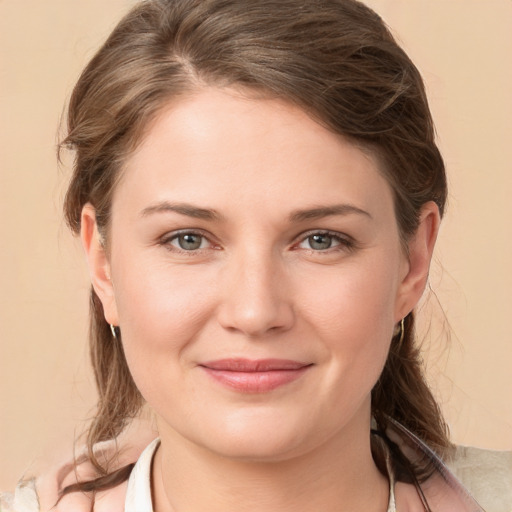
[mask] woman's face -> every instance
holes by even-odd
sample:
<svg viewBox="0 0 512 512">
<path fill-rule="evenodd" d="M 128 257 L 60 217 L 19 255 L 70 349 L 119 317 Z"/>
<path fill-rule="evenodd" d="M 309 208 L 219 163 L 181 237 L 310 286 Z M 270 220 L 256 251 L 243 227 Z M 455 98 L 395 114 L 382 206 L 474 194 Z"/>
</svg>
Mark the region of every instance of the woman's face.
<svg viewBox="0 0 512 512">
<path fill-rule="evenodd" d="M 297 108 L 279 100 L 250 99 L 230 90 L 207 89 L 167 107 L 152 125 L 139 149 L 128 161 L 114 195 L 110 231 L 110 253 L 107 259 L 99 242 L 91 206 L 83 209 L 83 239 L 89 256 L 95 288 L 103 302 L 107 322 L 120 326 L 128 364 L 138 388 L 157 414 L 162 438 L 182 439 L 225 455 L 254 458 L 284 458 L 304 453 L 326 443 L 369 433 L 370 393 L 385 363 L 395 324 L 412 309 L 422 292 L 438 217 L 432 206 L 423 216 L 420 241 L 411 243 L 409 257 L 403 251 L 395 218 L 392 193 L 374 158 L 325 129 Z"/>
</svg>

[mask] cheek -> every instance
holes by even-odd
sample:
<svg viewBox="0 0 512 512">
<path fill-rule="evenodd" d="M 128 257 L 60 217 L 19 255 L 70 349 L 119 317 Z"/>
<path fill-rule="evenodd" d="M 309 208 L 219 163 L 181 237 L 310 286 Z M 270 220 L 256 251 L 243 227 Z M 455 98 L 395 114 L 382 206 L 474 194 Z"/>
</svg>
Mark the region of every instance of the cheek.
<svg viewBox="0 0 512 512">
<path fill-rule="evenodd" d="M 143 267 L 136 257 L 125 258 L 117 266 L 116 298 L 123 343 L 128 364 L 137 383 L 151 375 L 166 374 L 176 370 L 179 366 L 181 355 L 194 340 L 211 314 L 212 304 L 212 287 L 207 276 L 203 275 L 197 270 L 193 272 L 177 272 L 165 265 L 146 262 Z"/>
<path fill-rule="evenodd" d="M 209 300 L 209 291 L 211 290 L 212 276 L 197 267 L 192 268 L 174 267 L 165 261 L 158 253 L 153 257 L 149 257 L 143 253 L 138 258 L 137 254 L 127 257 L 120 258 L 114 267 L 116 282 L 116 301 L 118 306 L 121 326 L 140 329 L 163 330 L 172 326 L 172 330 L 184 328 L 189 324 L 198 322 Z"/>
<path fill-rule="evenodd" d="M 363 394 L 371 389 L 381 372 L 386 360 L 394 326 L 394 308 L 398 279 L 391 266 L 384 264 L 377 259 L 370 264 L 330 270 L 330 275 L 325 275 L 322 280 L 311 280 L 304 289 L 303 293 L 309 298 L 304 301 L 304 317 L 323 342 L 325 357 L 330 360 L 332 371 L 328 378 L 343 381 L 344 388 L 359 389 Z"/>
<path fill-rule="evenodd" d="M 317 327 L 328 332 L 344 334 L 351 338 L 360 336 L 362 342 L 372 332 L 378 336 L 384 333 L 389 333 L 392 329 L 399 278 L 392 265 L 381 264 L 377 258 L 364 265 L 348 265 L 343 268 L 332 268 L 322 276 L 311 276 L 305 280 L 301 293 L 304 298 L 304 304 L 307 316 L 316 323 Z"/>
</svg>

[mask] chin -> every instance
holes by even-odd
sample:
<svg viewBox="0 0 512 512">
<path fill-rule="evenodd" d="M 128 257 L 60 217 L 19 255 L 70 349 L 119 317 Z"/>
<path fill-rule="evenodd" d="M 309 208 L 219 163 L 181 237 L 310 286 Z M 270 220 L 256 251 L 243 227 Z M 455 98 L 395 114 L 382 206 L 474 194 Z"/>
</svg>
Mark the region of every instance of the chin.
<svg viewBox="0 0 512 512">
<path fill-rule="evenodd" d="M 239 461 L 256 462 L 278 462 L 288 460 L 306 451 L 297 441 L 293 436 L 288 436 L 278 435 L 274 432 L 273 436 L 268 435 L 254 434 L 250 436 L 243 434 L 222 439 L 209 439 L 208 444 L 203 445 L 205 449 L 225 458 L 234 459 Z"/>
<path fill-rule="evenodd" d="M 201 432 L 195 442 L 201 445 L 206 449 L 221 456 L 240 460 L 270 462 L 286 460 L 307 451 L 307 445 L 311 443 L 311 438 L 315 437 L 314 433 L 308 434 L 304 419 L 299 423 L 288 415 L 266 415 L 251 414 L 236 418 L 224 418 L 224 421 L 217 425 L 210 423 L 210 428 L 205 432 Z"/>
</svg>

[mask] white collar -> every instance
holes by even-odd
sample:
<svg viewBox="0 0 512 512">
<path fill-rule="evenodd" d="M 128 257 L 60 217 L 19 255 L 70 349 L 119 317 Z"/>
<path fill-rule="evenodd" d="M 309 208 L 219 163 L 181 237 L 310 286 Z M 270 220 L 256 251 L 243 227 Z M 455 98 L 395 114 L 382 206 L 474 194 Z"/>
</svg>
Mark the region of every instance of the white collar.
<svg viewBox="0 0 512 512">
<path fill-rule="evenodd" d="M 153 457 L 161 440 L 157 438 L 150 443 L 141 454 L 129 477 L 126 497 L 125 502 L 125 512 L 153 512 L 151 492 L 151 469 Z"/>
<path fill-rule="evenodd" d="M 153 512 L 151 492 L 151 468 L 154 455 L 160 443 L 160 439 L 157 438 L 150 443 L 141 454 L 129 477 L 125 505 L 125 512 Z M 394 489 L 394 479 L 390 464 L 388 464 L 388 473 L 390 484 L 390 497 L 387 512 L 396 512 Z"/>
</svg>

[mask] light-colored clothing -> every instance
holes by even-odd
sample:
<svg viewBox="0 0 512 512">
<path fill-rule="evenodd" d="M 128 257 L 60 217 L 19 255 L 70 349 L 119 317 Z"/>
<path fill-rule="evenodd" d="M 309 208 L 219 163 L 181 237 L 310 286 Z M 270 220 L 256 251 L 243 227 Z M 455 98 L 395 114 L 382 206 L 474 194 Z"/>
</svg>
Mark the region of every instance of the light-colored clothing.
<svg viewBox="0 0 512 512">
<path fill-rule="evenodd" d="M 155 451 L 159 444 L 159 440 L 155 439 L 144 451 L 141 455 L 131 474 L 129 479 L 125 505 L 125 512 L 153 512 L 151 496 L 151 464 Z M 396 512 L 394 493 L 394 479 L 392 475 L 390 477 L 390 497 L 387 512 Z"/>
<path fill-rule="evenodd" d="M 155 439 L 143 452 L 137 462 L 131 474 L 129 479 L 125 504 L 125 512 L 153 512 L 151 494 L 151 465 L 154 454 L 159 444 L 159 439 Z"/>
<path fill-rule="evenodd" d="M 484 450 L 460 446 L 456 449 L 452 458 L 447 464 L 437 468 L 436 473 L 421 486 L 433 512 L 512 512 L 512 452 Z M 125 512 L 153 512 L 151 496 L 151 465 L 154 454 L 160 442 L 156 438 L 141 454 L 129 478 L 125 502 Z M 36 488 L 36 481 L 33 479 L 19 484 L 14 495 L 3 494 L 0 498 L 0 512 L 40 512 Z M 393 476 L 390 474 L 390 496 L 388 512 L 400 512 L 395 505 Z"/>
<path fill-rule="evenodd" d="M 454 456 L 447 464 L 449 468 L 458 479 L 471 493 L 486 512 L 512 512 L 512 451 L 495 451 L 463 446 L 457 446 Z"/>
</svg>

